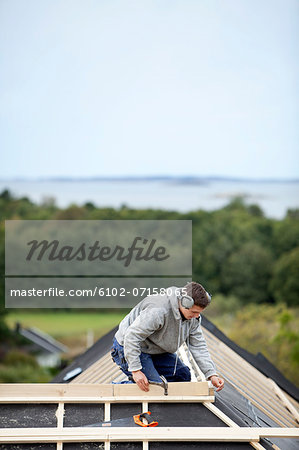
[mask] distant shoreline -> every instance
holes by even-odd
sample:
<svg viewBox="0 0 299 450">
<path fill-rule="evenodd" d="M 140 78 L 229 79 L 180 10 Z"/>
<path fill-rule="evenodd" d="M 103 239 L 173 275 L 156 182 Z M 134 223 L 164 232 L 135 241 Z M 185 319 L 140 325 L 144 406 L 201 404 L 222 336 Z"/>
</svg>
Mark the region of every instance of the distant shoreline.
<svg viewBox="0 0 299 450">
<path fill-rule="evenodd" d="M 241 198 L 248 204 L 258 204 L 268 218 L 283 218 L 289 209 L 299 209 L 299 180 L 251 180 L 221 177 L 168 177 L 164 176 L 148 177 L 139 177 L 125 177 L 67 178 L 63 177 L 0 181 L 0 191 L 8 190 L 16 197 L 27 197 L 38 204 L 49 201 L 49 199 L 59 207 L 66 208 L 70 205 L 82 205 L 90 203 L 99 208 L 120 208 L 124 206 L 135 209 L 156 209 L 176 211 L 183 213 L 199 209 L 210 211 L 224 207 L 235 198 Z"/>
<path fill-rule="evenodd" d="M 0 182 L 40 182 L 38 183 L 45 182 L 73 182 L 77 183 L 94 182 L 151 182 L 167 182 L 190 185 L 203 184 L 214 182 L 225 182 L 248 183 L 288 183 L 295 184 L 299 183 L 299 179 L 289 178 L 246 178 L 215 176 L 168 176 L 115 176 L 101 177 L 103 176 L 95 177 L 44 177 L 34 178 L 24 177 L 0 178 Z"/>
</svg>

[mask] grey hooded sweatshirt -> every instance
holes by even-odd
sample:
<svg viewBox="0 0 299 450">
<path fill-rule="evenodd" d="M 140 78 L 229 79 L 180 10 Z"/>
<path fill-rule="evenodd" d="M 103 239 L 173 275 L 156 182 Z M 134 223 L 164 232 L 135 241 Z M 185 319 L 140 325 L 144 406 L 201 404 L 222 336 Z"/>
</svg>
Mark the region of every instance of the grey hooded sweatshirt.
<svg viewBox="0 0 299 450">
<path fill-rule="evenodd" d="M 172 292 L 171 295 L 162 295 L 148 296 L 136 305 L 126 317 L 121 322 L 115 336 L 119 344 L 124 346 L 124 353 L 128 366 L 128 371 L 136 371 L 142 368 L 139 356 L 141 352 L 150 354 L 175 353 L 182 344 L 186 341 L 190 351 L 199 367 L 204 374 L 206 378 L 217 374 L 215 365 L 211 359 L 201 328 L 200 319 L 193 318 L 187 320 L 183 320 L 179 309 L 179 302 L 177 296 L 177 291 L 181 288 L 171 287 Z"/>
</svg>

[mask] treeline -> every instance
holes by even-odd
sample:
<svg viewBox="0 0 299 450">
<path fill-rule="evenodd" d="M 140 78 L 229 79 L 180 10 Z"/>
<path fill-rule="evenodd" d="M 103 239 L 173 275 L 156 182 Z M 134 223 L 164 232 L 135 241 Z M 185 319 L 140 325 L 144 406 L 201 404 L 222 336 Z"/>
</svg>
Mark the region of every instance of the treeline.
<svg viewBox="0 0 299 450">
<path fill-rule="evenodd" d="M 0 379 L 1 377 L 1 364 L 8 364 L 5 370 L 6 381 L 29 381 L 27 377 L 16 378 L 16 361 L 6 361 L 1 359 L 1 345 L 7 346 L 2 353 L 7 352 L 7 348 L 17 348 L 16 344 L 3 319 L 6 312 L 4 305 L 4 219 L 50 220 L 103 220 L 107 219 L 124 220 L 155 220 L 191 219 L 193 226 L 193 279 L 202 283 L 214 296 L 214 300 L 206 312 L 207 316 L 237 343 L 253 353 L 261 351 L 298 386 L 299 342 L 298 326 L 299 320 L 299 210 L 289 210 L 283 220 L 267 219 L 258 205 L 246 205 L 241 198 L 236 198 L 225 207 L 216 211 L 210 212 L 199 210 L 184 214 L 173 211 L 155 210 L 135 210 L 123 205 L 120 209 L 108 208 L 99 208 L 89 202 L 82 206 L 72 205 L 64 209 L 57 207 L 53 199 L 48 199 L 39 205 L 26 198 L 16 198 L 6 189 L 0 195 L 0 269 L 2 275 L 0 281 Z M 23 375 L 25 369 L 32 375 L 32 367 L 27 367 L 22 359 L 21 363 Z"/>
<path fill-rule="evenodd" d="M 4 219 L 57 220 L 96 220 L 113 219 L 117 220 L 176 219 L 191 219 L 193 224 L 193 279 L 202 283 L 211 293 L 237 297 L 241 304 L 254 303 L 274 303 L 283 302 L 289 306 L 299 306 L 299 210 L 289 210 L 283 220 L 266 218 L 258 205 L 246 205 L 241 198 L 236 198 L 224 208 L 211 212 L 200 210 L 184 214 L 173 211 L 155 210 L 150 209 L 142 210 L 131 209 L 124 205 L 120 209 L 108 208 L 98 208 L 90 202 L 82 206 L 72 205 L 64 209 L 58 208 L 52 198 L 38 205 L 26 197 L 14 198 L 9 191 L 5 190 L 0 195 L 1 227 L 0 258 L 1 270 L 4 274 Z M 3 291 L 3 278 L 1 282 Z"/>
</svg>

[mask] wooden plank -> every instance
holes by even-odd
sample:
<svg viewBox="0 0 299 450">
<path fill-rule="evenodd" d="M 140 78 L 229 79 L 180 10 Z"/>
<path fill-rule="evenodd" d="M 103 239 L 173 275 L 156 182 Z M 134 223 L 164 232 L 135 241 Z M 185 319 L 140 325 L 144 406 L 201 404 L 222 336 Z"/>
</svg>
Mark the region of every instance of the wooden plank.
<svg viewBox="0 0 299 450">
<path fill-rule="evenodd" d="M 197 442 L 201 441 L 216 442 L 257 442 L 262 438 L 299 438 L 299 428 L 272 428 L 268 427 L 264 428 L 252 428 L 242 427 L 236 428 L 228 427 L 187 427 L 169 427 L 135 428 L 122 427 L 108 428 L 92 428 L 72 427 L 61 430 L 50 428 L 41 428 L 19 429 L 21 428 L 0 429 L 0 443 L 32 443 L 37 442 L 41 443 L 48 442 L 102 442 L 107 441 L 116 442 L 157 441 L 182 441 Z"/>
<path fill-rule="evenodd" d="M 56 411 L 57 424 L 57 428 L 61 429 L 63 428 L 64 410 L 64 403 L 60 402 L 59 401 L 58 407 Z"/>
<path fill-rule="evenodd" d="M 102 374 L 97 376 L 95 375 L 88 380 L 88 383 L 107 383 L 111 384 L 112 381 L 117 381 L 117 378 L 121 377 L 123 380 L 127 378 L 126 377 L 119 369 L 115 368 L 116 369 L 113 369 L 109 372 L 105 373 L 102 377 Z"/>
<path fill-rule="evenodd" d="M 120 371 L 114 375 L 113 382 L 120 382 L 126 380 L 127 378 L 124 374 L 124 373 Z"/>
<path fill-rule="evenodd" d="M 233 371 L 226 369 L 226 379 L 228 380 L 236 386 L 238 386 L 240 390 L 248 395 L 250 399 L 257 399 L 258 403 L 266 407 L 270 411 L 271 410 L 277 415 L 282 417 L 280 418 L 285 420 L 284 426 L 291 426 L 296 425 L 291 414 L 284 407 L 278 399 L 271 390 L 268 383 L 264 397 L 260 392 L 257 392 L 257 387 L 255 386 L 250 387 L 245 381 L 237 379 Z M 218 367 L 222 367 L 222 364 L 218 363 Z M 271 395 L 266 395 L 268 391 Z"/>
<path fill-rule="evenodd" d="M 140 396 L 138 393 L 138 396 L 125 396 L 103 397 L 95 398 L 90 396 L 86 397 L 64 397 L 64 403 L 104 403 L 108 402 L 113 403 L 140 403 L 141 401 L 156 402 L 160 403 L 169 402 L 215 402 L 215 396 L 193 396 L 189 395 L 185 396 L 177 396 L 154 395 Z M 53 398 L 45 397 L 21 397 L 17 398 L 7 397 L 2 397 L 0 400 L 0 404 L 3 403 L 7 404 L 28 403 L 58 403 L 61 401 L 61 397 L 51 397 Z"/>
<path fill-rule="evenodd" d="M 284 405 L 290 412 L 294 417 L 297 422 L 299 423 L 299 413 L 296 409 L 287 398 L 284 394 L 284 393 L 276 383 L 271 379 L 269 379 L 269 382 L 273 389 L 273 390 L 277 395 L 280 399 Z"/>
<path fill-rule="evenodd" d="M 231 427 L 239 428 L 239 425 L 238 425 L 234 422 L 220 410 L 213 404 L 208 402 L 203 402 L 204 406 L 206 407 L 212 412 L 226 424 Z M 265 450 L 265 448 L 260 444 L 256 442 L 250 442 L 250 445 L 257 450 Z"/>
<path fill-rule="evenodd" d="M 286 392 L 284 390 L 284 393 L 288 400 L 292 403 L 295 408 L 299 410 L 299 402 L 297 401 L 290 395 Z"/>
<path fill-rule="evenodd" d="M 268 379 L 249 363 L 242 358 L 231 350 L 228 354 L 224 349 L 216 351 L 213 357 L 217 366 L 220 364 L 227 370 L 229 370 L 235 374 L 235 377 L 240 377 L 243 381 L 247 380 L 250 384 L 251 382 L 262 394 L 268 387 Z M 248 377 L 249 372 L 251 376 Z"/>
<path fill-rule="evenodd" d="M 273 420 L 274 422 L 282 427 L 287 427 L 288 424 L 284 423 L 281 418 L 280 416 L 280 418 L 275 414 L 270 411 L 261 404 L 259 399 L 257 397 L 257 401 L 251 396 L 250 396 L 239 387 L 232 382 L 230 380 L 230 382 L 245 398 L 249 399 L 251 403 Z"/>
<path fill-rule="evenodd" d="M 217 359 L 219 357 L 215 357 L 215 362 L 218 368 L 221 367 L 226 376 L 230 374 L 234 381 L 242 385 L 243 389 L 246 388 L 247 391 L 255 392 L 255 394 L 258 394 L 258 397 L 265 400 L 265 402 L 269 402 L 274 408 L 274 403 L 277 407 L 277 411 L 281 411 L 281 404 L 271 390 L 268 383 L 261 383 L 252 376 L 248 376 L 248 370 L 244 370 L 243 375 L 241 369 L 237 366 L 233 367 L 235 366 L 231 360 L 229 364 Z"/>
<path fill-rule="evenodd" d="M 97 384 L 99 385 L 90 384 L 0 384 L 0 403 L 32 403 L 43 402 L 48 403 L 71 402 L 85 402 L 89 403 L 124 401 L 123 396 L 130 401 L 142 398 L 149 397 L 154 397 L 159 400 L 159 397 L 166 397 L 162 401 L 173 400 L 184 400 L 185 398 L 194 397 L 201 401 L 214 401 L 214 397 L 209 395 L 209 386 L 208 382 L 185 382 L 180 383 L 168 383 L 168 389 L 169 395 L 165 396 L 162 388 L 158 386 L 150 385 L 150 392 L 141 391 L 138 386 L 134 384 L 121 385 L 105 384 Z"/>
<path fill-rule="evenodd" d="M 142 413 L 149 411 L 148 410 L 148 402 L 144 402 L 143 400 L 142 405 Z"/>
<path fill-rule="evenodd" d="M 274 402 L 278 408 L 281 408 L 281 404 L 271 390 L 268 383 L 262 385 L 257 382 L 254 377 L 248 377 L 248 372 L 245 371 L 243 375 L 240 375 L 241 373 L 237 366 L 234 369 L 233 364 L 227 365 L 221 361 L 216 360 L 215 361 L 218 367 L 222 367 L 223 371 L 226 375 L 230 374 L 234 381 L 241 383 L 243 387 L 254 392 L 258 394 L 260 398 L 262 398 L 266 401 Z"/>
<path fill-rule="evenodd" d="M 104 406 L 104 421 L 110 421 L 111 409 L 111 404 L 108 402 L 106 402 Z"/>
<path fill-rule="evenodd" d="M 29 383 L 20 384 L 8 383 L 6 384 L 0 384 L 0 401 L 3 402 L 3 398 L 9 398 L 13 399 L 18 397 L 25 398 L 39 397 L 48 398 L 56 397 L 62 400 L 68 397 L 98 397 L 96 398 L 113 396 L 113 384 L 100 384 L 96 385 L 86 384 L 81 384 L 77 385 L 73 384 L 41 384 L 37 383 L 33 384 Z"/>
<path fill-rule="evenodd" d="M 292 416 L 283 406 L 278 400 L 273 391 L 270 390 L 269 383 L 267 387 L 267 391 L 271 393 L 271 396 L 267 395 L 266 397 L 257 392 L 256 386 L 250 387 L 245 381 L 237 379 L 233 371 L 226 369 L 226 379 L 230 381 L 235 387 L 237 386 L 242 392 L 247 394 L 250 400 L 253 399 L 257 400 L 257 402 L 265 407 L 271 415 L 271 409 L 275 415 L 279 417 L 283 420 L 285 420 L 284 426 L 293 426 L 297 423 L 294 421 Z M 222 364 L 218 364 L 218 367 L 222 367 Z"/>
<path fill-rule="evenodd" d="M 209 396 L 209 382 L 172 382 L 168 384 L 168 396 L 184 396 L 184 397 L 197 395 L 202 396 L 206 395 Z M 149 385 L 149 392 L 142 391 L 136 384 L 130 384 L 118 385 L 114 385 L 114 396 L 121 396 L 123 395 L 128 396 L 135 396 L 137 395 L 141 397 L 155 395 L 155 396 L 159 395 L 164 396 L 164 392 L 163 388 L 155 385 Z"/>
<path fill-rule="evenodd" d="M 260 437 L 263 438 L 271 437 L 276 438 L 299 438 L 299 428 L 292 427 L 288 428 L 267 428 L 262 427 L 260 428 L 254 428 L 257 430 Z"/>
<path fill-rule="evenodd" d="M 195 360 L 192 354 L 190 356 L 189 354 L 191 365 L 191 371 L 194 371 L 196 378 L 198 382 L 202 381 L 206 381 L 205 377 L 203 373 L 200 369 Z M 183 343 L 179 350 L 181 350 L 187 352 L 188 349 L 186 343 Z"/>
<path fill-rule="evenodd" d="M 231 427 L 240 427 L 233 421 L 213 404 L 210 402 L 203 402 L 203 405 L 219 418 L 226 424 Z M 198 381 L 202 381 L 204 380 L 204 376 L 197 365 L 192 355 L 191 356 L 191 361 L 192 365 L 191 368 L 191 372 L 195 375 L 193 376 L 198 376 Z M 256 450 L 265 450 L 265 448 L 260 444 L 256 442 L 250 442 L 250 445 Z M 210 387 L 210 393 L 214 393 L 213 388 Z M 185 345 L 186 347 L 186 344 L 182 344 Z"/>
<path fill-rule="evenodd" d="M 156 402 L 160 403 L 169 402 L 202 402 L 206 401 L 215 402 L 215 396 L 204 396 L 198 395 L 194 396 L 190 395 L 167 395 L 169 396 L 161 395 L 139 395 L 139 392 L 137 396 L 119 396 L 112 399 L 108 400 L 115 403 L 127 402 L 134 403 L 138 403 L 146 401 L 149 402 Z M 149 394 L 148 392 L 144 394 Z"/>
<path fill-rule="evenodd" d="M 164 395 L 163 388 L 155 385 L 150 385 L 150 392 L 141 391 L 136 384 L 115 385 L 111 384 L 18 384 L 0 384 L 0 403 L 18 403 L 33 402 L 58 403 L 62 401 L 67 402 L 89 402 L 93 403 L 120 400 L 124 396 L 127 398 L 131 397 L 139 400 L 145 397 L 165 397 L 166 402 L 168 398 L 182 400 L 191 397 L 195 397 L 200 401 L 204 400 L 211 401 L 215 400 L 210 394 L 208 382 L 179 382 L 168 384 L 168 396 Z"/>
<path fill-rule="evenodd" d="M 186 366 L 190 368 L 191 376 L 191 380 L 192 382 L 196 382 L 197 380 L 196 375 L 195 377 L 194 371 L 192 371 L 190 366 L 192 366 L 190 357 L 190 353 L 188 358 L 188 350 L 184 347 L 182 345 L 178 351 L 178 355 L 179 357 Z"/>
<path fill-rule="evenodd" d="M 240 370 L 244 369 L 246 373 L 250 372 L 257 380 L 261 384 L 267 384 L 268 378 L 264 375 L 257 369 L 245 360 L 227 345 L 214 336 L 208 331 L 208 335 L 212 342 L 207 344 L 213 357 L 220 355 L 227 359 L 228 364 L 237 364 L 238 369 Z M 212 348 L 214 343 L 214 351 Z"/>
<path fill-rule="evenodd" d="M 196 363 L 194 360 L 194 365 L 192 368 L 196 374 L 199 378 L 203 378 L 203 375 Z M 293 425 L 293 423 L 291 422 L 286 424 L 279 421 L 280 425 L 284 426 L 289 425 Z M 252 400 L 252 396 L 250 396 L 246 395 L 246 399 L 247 398 L 250 400 Z M 244 390 L 242 389 L 237 389 L 243 394 L 244 396 Z M 265 414 L 267 414 L 267 410 L 264 410 Z M 235 384 L 234 386 L 237 388 L 237 387 Z M 273 406 L 270 403 L 271 407 Z M 245 363 L 249 365 L 247 362 Z M 257 403 L 256 406 L 258 407 Z M 261 407 L 260 409 L 262 409 Z M 254 403 L 254 400 L 253 401 Z M 277 420 L 276 421 L 277 423 Z"/>
<path fill-rule="evenodd" d="M 215 415 L 223 421 L 223 422 L 231 427 L 240 427 L 234 422 L 218 408 L 213 404 L 209 402 L 204 402 L 203 405 L 208 409 Z"/>
<path fill-rule="evenodd" d="M 206 407 L 230 427 L 240 427 L 234 422 L 220 410 L 213 404 L 210 402 L 205 402 L 202 404 Z M 191 372 L 196 376 L 198 381 L 204 381 L 205 379 L 204 375 L 199 368 L 191 353 Z M 260 443 L 254 442 L 250 442 L 250 445 L 256 450 L 265 450 L 265 449 Z M 213 388 L 210 387 L 210 395 L 214 393 Z M 180 347 L 186 347 L 186 344 L 182 344 L 184 345 Z M 218 371 L 218 373 L 221 377 L 221 372 Z M 222 377 L 225 378 L 224 374 Z"/>
<path fill-rule="evenodd" d="M 90 383 L 92 379 L 93 380 L 101 380 L 108 374 L 112 375 L 110 374 L 114 371 L 113 363 L 108 362 L 104 365 L 101 364 L 99 360 L 91 366 L 77 377 L 74 381 L 76 380 L 77 383 Z M 97 381 L 100 382 L 102 381 Z"/>
<path fill-rule="evenodd" d="M 82 376 L 82 381 L 80 378 L 79 382 L 92 383 L 104 383 L 104 380 L 107 380 L 111 382 L 113 379 L 113 369 L 115 368 L 110 367 L 103 369 L 99 367 L 98 367 L 96 371 L 91 373 L 87 374 L 89 376 L 85 376 L 85 377 L 84 381 Z"/>
</svg>

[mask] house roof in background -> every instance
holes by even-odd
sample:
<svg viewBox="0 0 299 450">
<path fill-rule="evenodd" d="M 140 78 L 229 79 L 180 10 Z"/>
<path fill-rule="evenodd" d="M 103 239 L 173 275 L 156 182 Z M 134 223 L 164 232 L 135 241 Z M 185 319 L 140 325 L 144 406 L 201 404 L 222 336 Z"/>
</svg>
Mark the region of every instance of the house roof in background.
<svg viewBox="0 0 299 450">
<path fill-rule="evenodd" d="M 39 348 L 50 353 L 63 353 L 68 351 L 68 348 L 54 339 L 49 335 L 36 328 L 30 327 L 32 328 L 24 328 L 18 323 L 15 331 Z"/>
<path fill-rule="evenodd" d="M 105 335 L 99 339 L 87 350 L 74 359 L 72 363 L 65 368 L 51 380 L 51 383 L 60 383 L 69 382 L 70 380 L 65 381 L 64 378 L 68 373 L 78 368 L 81 369 L 79 373 L 83 372 L 87 369 L 93 364 L 109 352 L 112 344 L 113 337 L 119 327 L 117 326 L 110 331 Z"/>
</svg>

